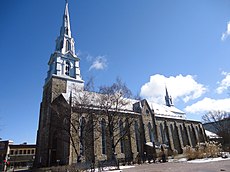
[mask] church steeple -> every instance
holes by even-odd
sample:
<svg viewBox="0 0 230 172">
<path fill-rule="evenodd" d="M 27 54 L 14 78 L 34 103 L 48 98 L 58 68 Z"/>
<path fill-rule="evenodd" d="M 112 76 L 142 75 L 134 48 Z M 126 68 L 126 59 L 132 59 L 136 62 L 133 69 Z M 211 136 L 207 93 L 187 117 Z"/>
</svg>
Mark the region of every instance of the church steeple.
<svg viewBox="0 0 230 172">
<path fill-rule="evenodd" d="M 65 35 L 69 37 L 71 37 L 70 22 L 69 15 L 68 4 L 67 0 L 66 1 L 65 9 L 63 17 L 63 23 L 61 28 L 60 35 L 64 35 L 63 36 Z"/>
<path fill-rule="evenodd" d="M 75 44 L 74 39 L 71 35 L 70 20 L 68 5 L 68 4 L 67 0 L 66 0 L 65 5 L 64 13 L 63 15 L 63 19 L 60 31 L 60 35 L 57 37 L 55 50 L 53 54 L 51 54 L 50 59 L 48 63 L 49 67 L 49 70 L 47 75 L 46 82 L 47 83 L 52 76 L 54 76 L 65 79 L 65 80 L 73 82 L 78 83 L 82 86 L 84 82 L 81 77 L 80 72 L 79 62 L 80 60 L 77 56 L 75 52 Z"/>
<path fill-rule="evenodd" d="M 173 106 L 172 99 L 171 95 L 170 97 L 168 93 L 167 86 L 166 88 L 165 86 L 166 94 L 165 98 L 166 106 L 170 107 Z"/>
<path fill-rule="evenodd" d="M 66 1 L 63 17 L 62 25 L 60 30 L 60 34 L 56 41 L 56 51 L 60 51 L 62 53 L 71 52 L 74 56 L 75 54 L 75 49 L 74 44 L 75 44 L 74 40 L 71 35 L 70 20 L 68 6 L 68 2 Z"/>
</svg>

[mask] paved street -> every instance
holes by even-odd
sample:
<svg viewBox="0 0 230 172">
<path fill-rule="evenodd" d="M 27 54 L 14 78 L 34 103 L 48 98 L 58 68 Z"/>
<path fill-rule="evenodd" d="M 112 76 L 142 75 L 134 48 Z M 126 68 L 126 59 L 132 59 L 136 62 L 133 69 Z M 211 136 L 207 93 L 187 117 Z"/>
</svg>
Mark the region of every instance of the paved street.
<svg viewBox="0 0 230 172">
<path fill-rule="evenodd" d="M 220 161 L 201 163 L 193 163 L 181 162 L 175 163 L 170 162 L 164 163 L 156 163 L 148 164 L 136 165 L 136 167 L 125 169 L 122 170 L 122 172 L 230 172 L 230 159 L 226 160 Z M 18 170 L 16 171 L 25 172 L 29 172 L 29 170 Z M 115 170 L 116 172 L 121 170 Z"/>
<path fill-rule="evenodd" d="M 125 169 L 123 169 L 123 172 L 219 172 L 223 171 L 226 172 L 230 172 L 230 160 L 226 160 L 222 161 L 213 162 L 203 163 L 185 163 L 187 162 L 181 163 L 165 163 L 149 164 L 139 165 L 133 168 Z"/>
</svg>

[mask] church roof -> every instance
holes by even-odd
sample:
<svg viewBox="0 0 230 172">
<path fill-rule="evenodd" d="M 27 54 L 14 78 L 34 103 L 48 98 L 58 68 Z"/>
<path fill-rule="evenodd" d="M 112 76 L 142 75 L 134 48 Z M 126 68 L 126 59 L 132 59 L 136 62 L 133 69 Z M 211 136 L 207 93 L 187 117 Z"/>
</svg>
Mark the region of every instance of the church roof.
<svg viewBox="0 0 230 172">
<path fill-rule="evenodd" d="M 221 137 L 214 133 L 210 131 L 206 130 L 205 131 L 206 136 L 210 139 L 218 138 L 222 138 Z"/>
<path fill-rule="evenodd" d="M 74 93 L 62 93 L 63 97 L 65 98 L 67 102 L 70 102 L 70 95 L 72 94 L 72 100 L 73 104 L 79 103 L 80 104 L 84 104 L 91 105 L 96 109 L 101 107 L 101 106 L 100 102 L 99 97 L 104 95 L 101 94 L 96 92 L 92 92 L 80 90 L 81 91 L 75 91 Z M 118 112 L 128 113 L 132 113 L 137 114 L 137 113 L 133 111 L 133 104 L 138 101 L 137 100 L 125 98 L 121 98 L 125 101 L 123 102 L 128 102 L 124 105 L 122 105 L 117 108 L 120 111 Z M 115 105 L 114 108 L 112 105 L 111 110 L 111 111 L 115 109 Z"/>
<path fill-rule="evenodd" d="M 161 117 L 181 119 L 185 119 L 185 113 L 177 108 L 173 106 L 167 107 L 169 106 L 163 105 L 162 105 L 152 102 L 148 101 L 150 102 L 148 102 L 150 107 L 154 112 L 156 116 Z"/>
<path fill-rule="evenodd" d="M 169 106 L 171 107 L 166 106 L 164 107 L 170 110 L 170 111 L 178 114 L 183 114 L 184 116 L 185 112 L 182 111 L 174 106 Z"/>
<path fill-rule="evenodd" d="M 95 92 L 81 91 L 76 91 L 76 93 L 64 93 L 62 94 L 65 99 L 66 99 L 68 103 L 70 99 L 70 95 L 72 94 L 72 100 L 73 102 L 76 101 L 79 103 L 86 103 L 86 104 L 94 106 L 95 108 L 100 106 L 99 101 L 99 96 L 101 96 L 101 94 Z M 153 102 L 147 101 L 150 107 L 154 112 L 157 117 L 173 118 L 178 119 L 185 119 L 185 113 L 182 111 L 173 106 L 169 107 L 165 105 L 161 105 Z M 139 102 L 139 100 L 125 98 L 121 98 L 127 102 L 128 103 L 120 107 L 119 111 L 122 112 L 124 112 L 135 113 L 133 109 L 133 104 Z"/>
</svg>

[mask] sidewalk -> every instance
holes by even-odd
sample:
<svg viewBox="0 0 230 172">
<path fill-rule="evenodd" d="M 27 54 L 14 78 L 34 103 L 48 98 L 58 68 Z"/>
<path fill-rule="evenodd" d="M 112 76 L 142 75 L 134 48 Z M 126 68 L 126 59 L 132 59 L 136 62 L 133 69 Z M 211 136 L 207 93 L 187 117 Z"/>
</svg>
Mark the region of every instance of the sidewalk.
<svg viewBox="0 0 230 172">
<path fill-rule="evenodd" d="M 230 159 L 224 160 L 224 159 L 220 161 L 207 162 L 201 163 L 194 163 L 182 162 L 174 163 L 176 162 L 169 163 L 171 162 L 163 163 L 158 163 L 146 164 L 138 165 L 133 168 L 125 169 L 121 170 L 124 172 L 167 172 L 218 172 L 222 171 L 226 172 L 230 172 Z"/>
</svg>

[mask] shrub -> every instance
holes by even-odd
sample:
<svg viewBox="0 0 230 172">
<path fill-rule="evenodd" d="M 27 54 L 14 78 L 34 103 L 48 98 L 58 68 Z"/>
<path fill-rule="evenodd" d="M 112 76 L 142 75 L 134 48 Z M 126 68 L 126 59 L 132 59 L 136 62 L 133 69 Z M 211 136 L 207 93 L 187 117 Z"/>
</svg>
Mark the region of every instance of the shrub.
<svg viewBox="0 0 230 172">
<path fill-rule="evenodd" d="M 188 160 L 191 160 L 196 158 L 196 156 L 195 151 L 196 153 L 195 149 L 190 146 L 186 145 L 188 146 L 186 146 L 183 148 L 183 152 Z"/>
<path fill-rule="evenodd" d="M 203 143 L 198 143 L 194 148 L 190 146 L 186 146 L 183 148 L 183 152 L 188 160 L 198 159 L 210 157 L 218 157 L 220 154 L 221 148 L 221 144 L 219 144 L 216 142 L 207 142 Z"/>
</svg>

